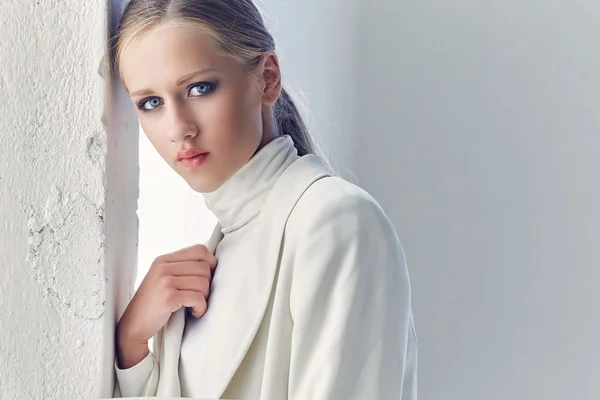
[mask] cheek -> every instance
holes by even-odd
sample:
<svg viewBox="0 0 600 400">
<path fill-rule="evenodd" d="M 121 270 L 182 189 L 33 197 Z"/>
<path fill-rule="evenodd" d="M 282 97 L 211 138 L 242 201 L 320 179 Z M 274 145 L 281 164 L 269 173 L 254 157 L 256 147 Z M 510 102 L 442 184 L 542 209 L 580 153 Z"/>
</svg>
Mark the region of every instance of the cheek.
<svg viewBox="0 0 600 400">
<path fill-rule="evenodd" d="M 216 130 L 224 140 L 225 136 L 231 139 L 240 140 L 244 141 L 248 139 L 252 140 L 253 137 L 260 132 L 260 125 L 256 123 L 260 118 L 260 105 L 252 101 L 246 93 L 240 95 L 239 92 L 223 98 L 215 104 L 213 112 L 207 114 L 210 120 L 211 130 Z"/>
</svg>

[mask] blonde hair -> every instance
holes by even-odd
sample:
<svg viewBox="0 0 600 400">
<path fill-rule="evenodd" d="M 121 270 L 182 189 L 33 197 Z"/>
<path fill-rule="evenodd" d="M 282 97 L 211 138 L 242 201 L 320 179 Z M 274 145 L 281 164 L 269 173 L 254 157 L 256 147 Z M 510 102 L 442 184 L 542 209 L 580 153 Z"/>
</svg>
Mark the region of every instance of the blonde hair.
<svg viewBox="0 0 600 400">
<path fill-rule="evenodd" d="M 160 24 L 172 23 L 189 25 L 199 29 L 214 39 L 221 50 L 235 58 L 239 63 L 250 71 L 258 66 L 264 54 L 275 50 L 275 41 L 266 28 L 262 15 L 252 0 L 131 0 L 123 12 L 118 29 L 113 39 L 111 48 L 115 69 L 119 71 L 119 63 L 126 48 L 138 37 L 149 29 Z M 317 147 L 295 103 L 283 86 L 280 95 L 273 107 L 273 112 L 279 134 L 286 134 L 291 137 L 300 156 L 317 153 Z"/>
</svg>

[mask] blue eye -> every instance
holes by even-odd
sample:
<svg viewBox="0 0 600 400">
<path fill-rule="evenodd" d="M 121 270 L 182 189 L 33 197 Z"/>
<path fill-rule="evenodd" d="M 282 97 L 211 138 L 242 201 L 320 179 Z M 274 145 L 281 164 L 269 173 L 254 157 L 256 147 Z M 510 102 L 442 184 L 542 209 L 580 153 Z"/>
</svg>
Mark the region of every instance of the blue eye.
<svg viewBox="0 0 600 400">
<path fill-rule="evenodd" d="M 142 110 L 143 111 L 151 111 L 155 109 L 161 105 L 161 101 L 158 97 L 154 97 L 152 98 L 144 99 L 138 104 L 138 108 Z"/>
<path fill-rule="evenodd" d="M 217 83 L 209 82 L 200 82 L 189 86 L 188 95 L 194 97 L 198 97 L 206 95 L 212 93 L 217 87 Z M 150 97 L 142 100 L 138 103 L 138 109 L 144 112 L 150 112 L 155 110 L 162 105 L 162 100 L 158 97 Z"/>
<path fill-rule="evenodd" d="M 195 96 L 202 96 L 208 94 L 212 92 L 216 89 L 216 84 L 215 84 L 211 82 L 201 82 L 195 84 L 190 87 L 190 95 Z M 195 92 L 197 93 L 192 93 Z"/>
</svg>

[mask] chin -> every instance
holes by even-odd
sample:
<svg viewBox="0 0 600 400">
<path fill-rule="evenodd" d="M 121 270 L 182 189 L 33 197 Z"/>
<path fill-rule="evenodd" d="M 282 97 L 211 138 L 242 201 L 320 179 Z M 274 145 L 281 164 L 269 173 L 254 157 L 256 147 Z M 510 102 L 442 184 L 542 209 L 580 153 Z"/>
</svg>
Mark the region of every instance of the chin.
<svg viewBox="0 0 600 400">
<path fill-rule="evenodd" d="M 188 185 L 195 191 L 202 194 L 209 193 L 216 191 L 221 185 L 221 183 L 208 179 L 191 179 L 187 181 Z"/>
<path fill-rule="evenodd" d="M 217 180 L 209 171 L 195 171 L 193 172 L 185 170 L 182 170 L 178 168 L 174 168 L 175 172 L 185 181 L 190 188 L 196 192 L 201 193 L 208 193 L 212 192 L 216 190 L 220 187 L 222 183 Z"/>
</svg>

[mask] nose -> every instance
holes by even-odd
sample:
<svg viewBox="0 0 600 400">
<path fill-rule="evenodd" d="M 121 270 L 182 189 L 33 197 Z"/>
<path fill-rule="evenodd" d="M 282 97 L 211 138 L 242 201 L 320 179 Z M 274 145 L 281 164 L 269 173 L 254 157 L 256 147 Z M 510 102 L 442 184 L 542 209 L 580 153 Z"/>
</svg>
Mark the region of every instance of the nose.
<svg viewBox="0 0 600 400">
<path fill-rule="evenodd" d="M 186 107 L 182 104 L 175 104 L 171 103 L 168 119 L 169 128 L 167 133 L 169 138 L 172 142 L 179 142 L 193 138 L 198 135 L 199 129 L 195 121 L 193 113 Z"/>
</svg>

